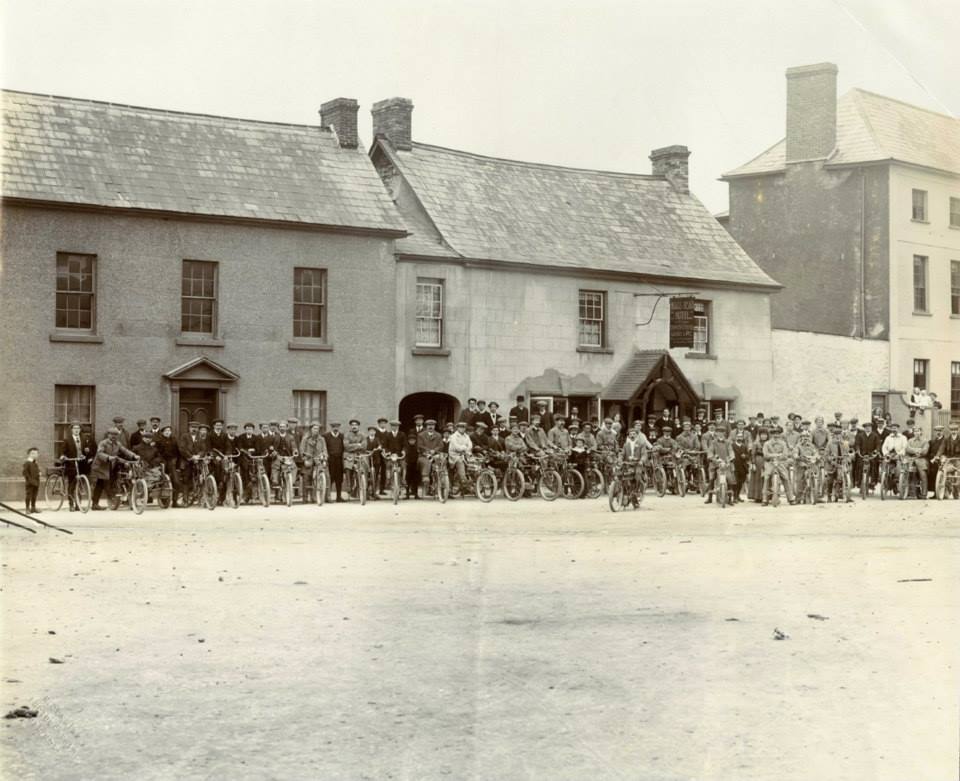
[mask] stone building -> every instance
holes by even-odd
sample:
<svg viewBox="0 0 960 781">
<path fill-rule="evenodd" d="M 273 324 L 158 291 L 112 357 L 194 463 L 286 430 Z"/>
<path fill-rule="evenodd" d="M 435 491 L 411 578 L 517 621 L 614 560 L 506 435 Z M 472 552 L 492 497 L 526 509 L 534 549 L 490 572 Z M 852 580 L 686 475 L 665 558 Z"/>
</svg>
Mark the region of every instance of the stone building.
<svg viewBox="0 0 960 781">
<path fill-rule="evenodd" d="M 723 178 L 729 183 L 730 207 L 724 222 L 733 237 L 765 271 L 785 286 L 772 301 L 775 394 L 790 407 L 802 413 L 835 409 L 863 415 L 873 406 L 885 407 L 901 418 L 908 414 L 904 400 L 916 386 L 935 392 L 947 411 L 960 418 L 960 120 L 856 88 L 837 99 L 837 66 L 828 63 L 787 69 L 786 137 Z"/>
<path fill-rule="evenodd" d="M 239 424 L 295 415 L 302 421 L 358 416 L 367 421 L 393 407 L 396 365 L 392 331 L 396 318 L 393 241 L 406 231 L 356 135 L 356 101 L 340 99 L 323 105 L 322 128 L 214 117 L 15 92 L 4 92 L 0 320 L 0 475 L 17 475 L 27 446 L 38 445 L 43 463 L 50 464 L 68 421 L 78 419 L 99 437 L 118 413 L 133 427 L 137 418 L 154 414 L 173 424 L 224 417 Z M 16 476 L 0 489 L 20 489 Z"/>
<path fill-rule="evenodd" d="M 503 415 L 518 394 L 530 403 L 543 399 L 554 412 L 564 414 L 576 407 L 581 418 L 619 410 L 628 419 L 667 407 L 692 415 L 700 404 L 740 414 L 768 408 L 773 399 L 770 357 L 770 294 L 779 288 L 723 230 L 688 189 L 688 149 L 679 145 L 652 152 L 653 174 L 632 174 L 570 168 L 494 158 L 413 141 L 411 101 L 398 97 L 374 104 L 371 158 L 412 234 L 396 242 L 396 395 L 403 420 L 424 409 L 440 409 L 443 417 L 452 417 L 467 396 L 499 401 Z"/>
</svg>

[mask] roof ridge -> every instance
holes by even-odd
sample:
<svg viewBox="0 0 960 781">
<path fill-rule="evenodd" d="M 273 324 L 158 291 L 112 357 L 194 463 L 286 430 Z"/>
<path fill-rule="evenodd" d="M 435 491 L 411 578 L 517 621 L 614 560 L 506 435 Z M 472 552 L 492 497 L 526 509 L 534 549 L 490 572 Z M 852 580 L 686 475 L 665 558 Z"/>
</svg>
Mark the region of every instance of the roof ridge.
<svg viewBox="0 0 960 781">
<path fill-rule="evenodd" d="M 600 169 L 583 168 L 547 163 L 543 163 L 491 156 L 422 142 L 414 141 L 412 146 L 437 150 L 471 158 L 493 161 L 531 168 L 544 169 L 556 169 L 567 171 L 605 175 L 624 178 L 660 181 L 666 181 L 666 176 L 657 175 L 611 171 Z"/>
<path fill-rule="evenodd" d="M 909 108 L 949 119 L 955 121 L 960 121 L 960 117 L 955 116 L 923 107 L 912 103 L 868 90 L 857 87 L 853 87 L 845 94 L 849 94 L 853 92 L 864 94 L 890 102 L 899 104 Z"/>
<path fill-rule="evenodd" d="M 31 96 L 59 101 L 68 101 L 76 103 L 89 104 L 142 111 L 155 114 L 210 119 L 226 120 L 245 123 L 315 130 L 330 133 L 329 129 L 316 125 L 282 122 L 184 111 L 113 102 L 109 101 L 26 91 L 3 88 L 2 93 L 7 93 Z"/>
</svg>

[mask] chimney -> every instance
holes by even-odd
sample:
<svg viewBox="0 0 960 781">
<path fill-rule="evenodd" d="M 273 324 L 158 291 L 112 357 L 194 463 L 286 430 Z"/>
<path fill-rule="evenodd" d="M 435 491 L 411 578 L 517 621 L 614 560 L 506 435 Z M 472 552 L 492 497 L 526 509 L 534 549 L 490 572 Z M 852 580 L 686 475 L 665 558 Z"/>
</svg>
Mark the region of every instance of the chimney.
<svg viewBox="0 0 960 781">
<path fill-rule="evenodd" d="M 373 137 L 384 136 L 396 150 L 412 150 L 412 116 L 413 104 L 410 99 L 399 97 L 394 97 L 376 102 L 373 106 L 371 111 L 373 118 Z"/>
<path fill-rule="evenodd" d="M 653 150 L 649 157 L 652 163 L 652 174 L 658 176 L 665 176 L 675 190 L 681 193 L 689 193 L 689 182 L 688 159 L 691 151 L 685 146 L 679 144 Z"/>
<path fill-rule="evenodd" d="M 787 68 L 786 163 L 825 158 L 830 155 L 836 143 L 837 81 L 838 67 L 831 62 Z"/>
<path fill-rule="evenodd" d="M 354 149 L 358 147 L 357 115 L 358 111 L 358 102 L 354 99 L 341 97 L 323 103 L 320 110 L 322 128 L 332 128 L 337 136 L 340 146 L 344 148 Z"/>
</svg>

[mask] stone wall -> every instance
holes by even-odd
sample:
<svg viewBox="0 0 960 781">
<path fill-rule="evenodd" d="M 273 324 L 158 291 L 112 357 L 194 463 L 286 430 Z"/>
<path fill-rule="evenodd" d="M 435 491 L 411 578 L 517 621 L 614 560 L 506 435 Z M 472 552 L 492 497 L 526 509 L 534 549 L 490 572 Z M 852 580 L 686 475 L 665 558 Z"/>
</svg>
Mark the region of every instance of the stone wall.
<svg viewBox="0 0 960 781">
<path fill-rule="evenodd" d="M 857 416 L 862 422 L 871 410 L 871 393 L 886 391 L 889 371 L 889 342 L 877 340 L 862 340 L 825 334 L 775 329 L 772 333 L 773 365 L 773 408 L 757 408 L 766 415 L 779 414 L 783 420 L 791 412 L 799 413 L 812 421 L 816 415 L 822 415 L 829 421 L 838 410 L 846 417 Z"/>
</svg>

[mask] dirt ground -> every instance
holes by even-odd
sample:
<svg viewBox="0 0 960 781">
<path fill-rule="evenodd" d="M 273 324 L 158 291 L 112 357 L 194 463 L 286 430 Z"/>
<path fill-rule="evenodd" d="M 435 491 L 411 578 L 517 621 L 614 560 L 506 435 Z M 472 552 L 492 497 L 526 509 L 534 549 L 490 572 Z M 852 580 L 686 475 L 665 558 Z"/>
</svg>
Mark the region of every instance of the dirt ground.
<svg viewBox="0 0 960 781">
<path fill-rule="evenodd" d="M 842 506 L 716 509 L 695 498 L 648 497 L 641 511 L 613 515 L 603 502 L 463 501 L 230 510 L 226 509 L 43 515 L 76 531 L 73 536 L 2 529 L 2 711 L 25 704 L 40 711 L 38 718 L 1 721 L 4 778 L 69 779 L 644 779 L 833 779 L 957 779 L 960 726 L 960 502 L 869 502 Z"/>
</svg>

